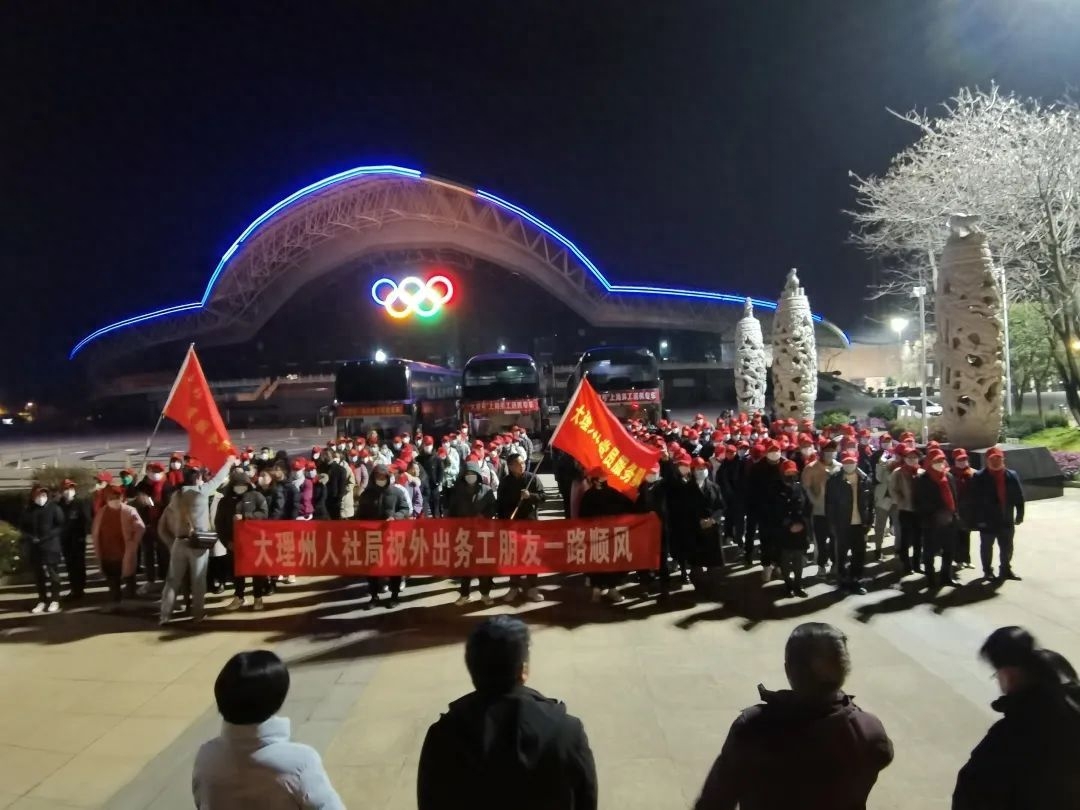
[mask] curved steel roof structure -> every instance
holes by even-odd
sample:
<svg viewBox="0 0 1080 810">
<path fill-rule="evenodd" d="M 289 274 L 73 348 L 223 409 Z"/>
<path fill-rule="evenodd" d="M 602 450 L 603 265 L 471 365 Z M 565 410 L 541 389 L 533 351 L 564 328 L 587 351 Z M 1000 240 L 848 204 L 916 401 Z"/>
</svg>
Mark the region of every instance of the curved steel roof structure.
<svg viewBox="0 0 1080 810">
<path fill-rule="evenodd" d="M 350 262 L 376 255 L 419 248 L 449 249 L 484 259 L 531 279 L 597 327 L 649 327 L 718 332 L 728 319 L 716 311 L 716 304 L 742 304 L 746 297 L 740 294 L 662 286 L 613 284 L 573 241 L 530 212 L 491 193 L 433 177 L 414 169 L 384 165 L 358 167 L 326 178 L 296 191 L 257 217 L 220 258 L 199 300 L 147 312 L 101 327 L 78 342 L 69 354 L 72 359 L 90 344 L 110 344 L 114 352 L 133 347 L 130 341 L 109 340 L 127 327 L 139 327 L 138 347 L 198 336 L 202 343 L 234 343 L 251 337 L 303 285 Z M 831 342 L 848 343 L 842 330 L 817 315 L 813 316 Z M 776 310 L 775 300 L 752 299 L 757 310 Z"/>
</svg>

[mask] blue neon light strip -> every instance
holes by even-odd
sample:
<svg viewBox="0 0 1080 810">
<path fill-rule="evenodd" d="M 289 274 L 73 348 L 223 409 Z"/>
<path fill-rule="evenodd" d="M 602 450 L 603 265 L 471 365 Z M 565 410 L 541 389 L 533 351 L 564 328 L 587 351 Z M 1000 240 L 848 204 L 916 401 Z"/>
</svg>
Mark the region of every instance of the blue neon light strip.
<svg viewBox="0 0 1080 810">
<path fill-rule="evenodd" d="M 359 167 L 330 176 L 299 190 L 271 207 L 252 222 L 221 257 L 199 301 L 175 306 L 128 318 L 101 328 L 88 335 L 76 344 L 69 355 L 70 360 L 90 342 L 111 332 L 161 317 L 202 309 L 209 300 L 215 286 L 229 261 L 247 238 L 276 214 L 307 196 L 336 184 L 365 175 L 394 175 L 420 179 L 425 176 L 418 170 L 388 165 Z M 479 189 L 473 190 L 447 183 L 460 190 L 472 193 L 521 217 L 551 236 L 566 247 L 590 272 L 607 292 L 615 293 L 690 298 L 736 304 L 743 304 L 746 296 L 701 290 L 661 287 L 611 284 L 587 256 L 570 240 L 545 222 L 526 210 L 495 195 Z M 777 309 L 777 302 L 761 299 L 750 299 L 755 307 L 770 310 Z M 813 314 L 815 322 L 825 322 L 821 315 Z M 836 329 L 845 341 L 850 341 L 842 330 Z"/>
</svg>

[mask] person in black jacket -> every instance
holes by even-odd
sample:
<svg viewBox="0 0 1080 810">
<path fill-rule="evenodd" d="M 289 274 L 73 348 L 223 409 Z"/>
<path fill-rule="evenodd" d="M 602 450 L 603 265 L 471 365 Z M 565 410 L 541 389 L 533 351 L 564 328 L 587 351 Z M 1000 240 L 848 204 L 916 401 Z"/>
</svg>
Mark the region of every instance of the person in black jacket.
<svg viewBox="0 0 1080 810">
<path fill-rule="evenodd" d="M 537 520 L 537 506 L 546 500 L 546 495 L 543 485 L 534 473 L 526 473 L 524 458 L 520 455 L 512 455 L 507 462 L 508 474 L 500 479 L 497 495 L 497 515 L 500 520 Z M 544 601 L 544 596 L 537 586 L 538 578 L 536 574 L 521 576 L 510 576 L 509 589 L 504 601 L 511 602 L 516 601 L 524 589 L 526 599 L 536 602 Z"/>
<path fill-rule="evenodd" d="M 802 587 L 802 574 L 809 543 L 808 525 L 812 511 L 809 499 L 800 482 L 798 465 L 794 460 L 781 461 L 782 483 L 773 494 L 771 512 L 779 516 L 780 529 L 777 540 L 780 569 L 785 583 L 788 596 L 808 597 Z"/>
<path fill-rule="evenodd" d="M 990 634 L 979 655 L 994 668 L 1003 695 L 991 705 L 1005 716 L 994 724 L 959 772 L 952 800 L 952 810 L 1060 810 L 1080 808 L 1080 691 L 1074 667 L 1060 654 L 1038 647 L 1032 635 L 1019 627 L 1003 627 Z"/>
<path fill-rule="evenodd" d="M 348 475 L 340 450 L 334 450 L 325 471 L 327 479 L 325 486 L 325 509 L 330 520 L 341 520 L 341 506 L 345 493 Z M 317 514 L 314 519 L 320 519 Z"/>
<path fill-rule="evenodd" d="M 219 502 L 214 518 L 216 534 L 228 551 L 227 558 L 234 577 L 234 597 L 225 608 L 230 611 L 239 609 L 245 605 L 246 578 L 235 574 L 234 535 L 236 522 L 240 520 L 267 520 L 269 515 L 267 501 L 262 493 L 252 487 L 251 478 L 241 470 L 235 468 L 230 475 L 229 484 Z M 264 610 L 263 597 L 267 593 L 268 577 L 256 575 L 253 579 L 254 610 Z"/>
<path fill-rule="evenodd" d="M 447 506 L 442 501 L 442 492 L 445 482 L 445 461 L 435 450 L 434 436 L 424 436 L 420 449 L 418 461 L 426 479 L 428 490 L 423 496 L 425 505 L 431 517 L 437 518 L 443 516 Z"/>
<path fill-rule="evenodd" d="M 719 487 L 708 479 L 708 462 L 683 455 L 677 458 L 678 478 L 668 483 L 667 497 L 673 549 L 682 571 L 682 583 L 689 582 L 688 567 L 698 568 L 703 572 L 718 559 L 720 548 L 720 530 L 723 517 L 724 506 Z"/>
<path fill-rule="evenodd" d="M 91 500 L 78 495 L 75 482 L 67 478 L 62 484 L 61 495 L 57 503 L 63 513 L 64 523 L 61 539 L 61 546 L 69 584 L 70 591 L 66 598 L 73 600 L 81 599 L 84 595 L 86 580 L 86 550 L 88 539 L 91 535 L 92 523 Z"/>
<path fill-rule="evenodd" d="M 524 621 L 502 614 L 485 620 L 472 631 L 466 645 L 466 663 L 475 691 L 451 703 L 447 712 L 429 728 L 421 750 L 417 780 L 417 810 L 447 810 L 503 808 L 518 810 L 596 810 L 598 789 L 594 758 L 581 721 L 567 712 L 565 705 L 525 686 L 529 675 L 529 631 Z"/>
<path fill-rule="evenodd" d="M 636 504 L 638 511 L 645 513 L 652 512 L 659 518 L 661 530 L 661 543 L 658 570 L 643 573 L 649 578 L 645 580 L 647 584 L 654 578 L 659 582 L 658 600 L 666 602 L 670 591 L 670 570 L 668 564 L 670 549 L 666 485 L 661 476 L 661 466 L 658 461 L 648 472 L 639 488 L 639 495 Z"/>
<path fill-rule="evenodd" d="M 449 492 L 447 507 L 448 517 L 453 518 L 479 517 L 486 518 L 494 518 L 497 507 L 494 492 L 481 481 L 478 462 L 467 462 L 463 473 Z M 495 603 L 490 594 L 493 584 L 493 576 L 479 577 L 479 589 L 484 606 L 490 606 Z M 460 595 L 455 605 L 459 607 L 468 605 L 471 589 L 472 577 L 464 577 L 459 580 L 460 588 Z"/>
<path fill-rule="evenodd" d="M 825 512 L 828 523 L 835 540 L 835 572 L 840 587 L 856 594 L 865 594 L 866 590 L 860 581 L 864 567 L 867 531 L 873 524 L 873 498 L 871 478 L 858 466 L 858 454 L 850 449 L 841 455 L 841 469 L 830 475 L 826 482 L 825 495 Z"/>
<path fill-rule="evenodd" d="M 582 495 L 579 507 L 579 518 L 588 518 L 628 514 L 634 512 L 634 505 L 626 496 L 607 485 L 607 473 L 601 465 L 588 471 L 587 476 L 589 487 Z M 623 598 L 618 588 L 623 576 L 618 573 L 601 572 L 589 574 L 592 587 L 592 602 L 598 602 L 603 597 L 613 603 L 621 602 Z"/>
<path fill-rule="evenodd" d="M 54 613 L 60 610 L 60 587 L 59 564 L 62 552 L 61 540 L 64 528 L 64 514 L 60 507 L 50 499 L 47 487 L 35 486 L 31 494 L 31 500 L 24 513 L 20 523 L 22 550 L 24 558 L 28 560 L 34 572 L 38 596 L 38 601 L 30 612 L 34 614 Z"/>
<path fill-rule="evenodd" d="M 923 562 L 929 591 L 934 591 L 942 584 L 957 588 L 961 585 L 955 578 L 952 564 L 959 522 L 957 509 L 959 501 L 956 484 L 948 468 L 944 452 L 936 447 L 927 454 L 928 471 L 914 480 L 914 506 L 920 522 L 923 544 Z M 942 560 L 940 582 L 935 571 L 935 557 L 940 554 Z"/>
<path fill-rule="evenodd" d="M 413 511 L 404 493 L 399 487 L 391 485 L 389 468 L 385 465 L 379 464 L 373 468 L 369 485 L 361 494 L 357 502 L 355 519 L 373 521 L 404 520 L 409 519 Z M 364 609 L 369 609 L 380 603 L 379 593 L 383 583 L 381 577 L 367 577 L 370 600 L 364 605 Z M 394 607 L 398 604 L 402 581 L 402 576 L 389 577 L 390 598 L 387 604 L 388 609 Z"/>
<path fill-rule="evenodd" d="M 256 483 L 258 491 L 262 493 L 266 501 L 269 520 L 285 520 L 285 497 L 281 487 L 275 481 L 269 469 L 265 468 L 257 472 Z"/>
<path fill-rule="evenodd" d="M 999 447 L 989 450 L 986 456 L 986 467 L 975 474 L 972 481 L 972 491 L 974 503 L 975 522 L 980 534 L 980 553 L 984 579 L 992 580 L 993 547 L 996 541 L 999 551 L 999 580 L 1021 580 L 1011 567 L 1015 530 L 1024 520 L 1025 500 L 1020 480 L 1015 472 L 1006 468 L 1004 455 Z"/>
<path fill-rule="evenodd" d="M 286 458 L 284 461 L 276 461 L 271 468 L 271 475 L 281 495 L 281 511 L 279 519 L 284 520 L 295 520 L 299 514 L 299 491 L 291 476 L 289 463 Z"/>
<path fill-rule="evenodd" d="M 725 501 L 725 535 L 744 551 L 747 561 L 751 560 L 753 549 L 753 537 L 746 532 L 746 515 L 748 502 L 747 489 L 747 478 L 751 462 L 746 456 L 739 453 L 748 450 L 747 442 L 740 442 L 738 447 L 729 445 L 724 458 L 717 471 L 717 481 L 720 485 Z"/>
</svg>

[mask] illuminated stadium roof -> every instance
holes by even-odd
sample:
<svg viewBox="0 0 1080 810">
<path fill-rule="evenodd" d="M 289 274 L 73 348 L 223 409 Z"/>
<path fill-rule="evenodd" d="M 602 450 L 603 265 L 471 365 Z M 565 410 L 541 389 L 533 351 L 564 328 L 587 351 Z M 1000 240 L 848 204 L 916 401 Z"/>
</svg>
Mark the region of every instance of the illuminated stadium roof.
<svg viewBox="0 0 1080 810">
<path fill-rule="evenodd" d="M 723 332 L 742 311 L 718 312 L 717 305 L 743 304 L 745 294 L 661 286 L 613 284 L 573 241 L 530 212 L 495 195 L 397 166 L 364 166 L 336 174 L 296 191 L 261 214 L 242 232 L 218 262 L 200 298 L 120 320 L 97 329 L 74 345 L 70 358 L 91 346 L 112 355 L 156 344 L 197 337 L 202 345 L 235 343 L 251 338 L 301 286 L 350 262 L 374 255 L 417 248 L 453 249 L 493 263 L 532 280 L 597 327 L 676 328 L 708 332 Z M 848 339 L 840 329 L 815 314 L 823 342 L 846 345 Z M 761 316 L 776 308 L 776 301 L 752 298 Z M 135 328 L 136 340 L 115 340 L 117 334 Z"/>
</svg>

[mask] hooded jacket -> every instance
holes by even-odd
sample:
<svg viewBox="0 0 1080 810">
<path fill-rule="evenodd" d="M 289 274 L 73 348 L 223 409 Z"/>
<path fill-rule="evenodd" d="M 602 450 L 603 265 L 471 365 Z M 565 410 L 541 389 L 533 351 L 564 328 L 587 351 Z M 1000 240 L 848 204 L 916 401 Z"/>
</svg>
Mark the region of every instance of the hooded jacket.
<svg viewBox="0 0 1080 810">
<path fill-rule="evenodd" d="M 371 483 L 359 497 L 355 516 L 357 520 L 385 520 L 392 519 L 399 520 L 408 519 L 412 512 L 411 507 L 404 494 L 400 489 L 391 483 L 379 488 L 375 483 L 375 478 L 384 477 L 389 481 L 390 475 L 386 465 L 376 465 L 371 474 Z"/>
<path fill-rule="evenodd" d="M 420 757 L 417 788 L 419 810 L 459 810 L 464 807 L 487 810 L 592 810 L 597 807 L 597 780 L 593 756 L 581 721 L 567 713 L 565 705 L 523 685 L 495 698 L 474 692 L 450 704 L 449 711 L 428 729 Z"/>
<path fill-rule="evenodd" d="M 880 772 L 893 761 L 893 747 L 879 719 L 855 706 L 852 697 L 840 691 L 823 699 L 811 699 L 789 690 L 772 692 L 758 686 L 763 703 L 744 710 L 731 727 L 721 753 L 710 771 L 694 810 L 825 810 L 865 810 L 867 798 Z"/>
</svg>

